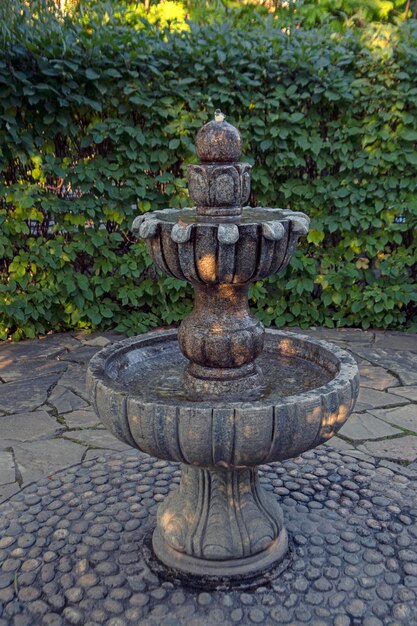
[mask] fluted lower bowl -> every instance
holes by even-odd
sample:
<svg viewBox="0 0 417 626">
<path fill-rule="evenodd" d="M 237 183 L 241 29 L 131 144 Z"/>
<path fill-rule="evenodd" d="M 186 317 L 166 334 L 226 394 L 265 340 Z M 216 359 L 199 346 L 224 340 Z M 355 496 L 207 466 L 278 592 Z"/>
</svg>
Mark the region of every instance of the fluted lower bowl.
<svg viewBox="0 0 417 626">
<path fill-rule="evenodd" d="M 119 342 L 97 353 L 90 362 L 87 374 L 87 384 L 94 407 L 103 424 L 118 438 L 129 445 L 158 458 L 204 467 L 238 468 L 279 461 L 296 456 L 330 439 L 342 426 L 352 411 L 359 392 L 359 375 L 355 360 L 345 351 L 332 344 L 290 332 L 266 330 L 264 352 L 258 361 L 267 379 L 262 398 L 253 402 L 193 401 L 186 398 L 181 386 L 181 374 L 187 362 L 179 350 L 176 331 L 153 332 Z"/>
</svg>

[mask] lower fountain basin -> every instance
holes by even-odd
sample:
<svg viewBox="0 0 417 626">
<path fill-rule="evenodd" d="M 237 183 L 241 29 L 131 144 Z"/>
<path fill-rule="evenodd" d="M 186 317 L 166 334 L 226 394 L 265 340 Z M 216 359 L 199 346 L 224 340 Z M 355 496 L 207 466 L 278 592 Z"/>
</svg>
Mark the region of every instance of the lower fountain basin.
<svg viewBox="0 0 417 626">
<path fill-rule="evenodd" d="M 89 392 L 97 413 L 104 424 L 114 435 L 126 443 L 156 457 L 201 467 L 239 468 L 288 459 L 329 440 L 340 429 L 353 409 L 359 390 L 359 377 L 356 362 L 348 353 L 334 345 L 298 334 L 275 330 L 266 330 L 264 351 L 258 362 L 265 375 L 266 385 L 261 398 L 253 402 L 198 401 L 187 399 L 181 387 L 182 372 L 187 362 L 179 350 L 176 331 L 153 332 L 120 342 L 102 350 L 91 360 L 87 376 Z"/>
</svg>

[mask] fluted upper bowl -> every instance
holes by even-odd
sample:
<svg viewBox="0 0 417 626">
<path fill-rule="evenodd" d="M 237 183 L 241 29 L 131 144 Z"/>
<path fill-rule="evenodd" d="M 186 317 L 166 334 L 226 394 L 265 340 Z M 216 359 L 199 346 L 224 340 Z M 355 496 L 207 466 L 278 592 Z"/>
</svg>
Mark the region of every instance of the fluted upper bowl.
<svg viewBox="0 0 417 626">
<path fill-rule="evenodd" d="M 293 254 L 298 238 L 308 232 L 309 218 L 303 213 L 280 209 L 245 207 L 242 211 L 242 216 L 233 222 L 221 221 L 198 221 L 195 209 L 168 209 L 147 213 L 136 218 L 131 229 L 147 242 L 150 253 L 155 264 L 166 274 L 195 283 L 206 284 L 244 284 L 265 278 L 285 268 Z"/>
<path fill-rule="evenodd" d="M 353 409 L 359 390 L 359 377 L 356 362 L 347 352 L 331 344 L 293 333 L 267 330 L 264 353 L 259 359 L 267 380 L 264 396 L 255 402 L 193 401 L 187 399 L 181 387 L 181 373 L 186 362 L 179 350 L 176 331 L 155 332 L 123 341 L 101 351 L 91 359 L 87 375 L 88 390 L 96 411 L 105 426 L 117 437 L 128 444 L 156 457 L 201 466 L 239 467 L 279 461 L 293 457 L 328 440 L 341 428 Z"/>
</svg>

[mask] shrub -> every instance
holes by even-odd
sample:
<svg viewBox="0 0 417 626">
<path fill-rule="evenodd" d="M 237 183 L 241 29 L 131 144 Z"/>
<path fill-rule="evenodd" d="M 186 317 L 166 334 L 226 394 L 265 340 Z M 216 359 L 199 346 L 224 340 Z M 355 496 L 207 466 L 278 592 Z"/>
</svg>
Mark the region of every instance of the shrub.
<svg viewBox="0 0 417 626">
<path fill-rule="evenodd" d="M 311 230 L 285 273 L 252 286 L 251 303 L 265 324 L 326 325 L 416 329 L 416 315 L 417 109 L 417 22 L 412 20 L 388 31 L 372 30 L 331 34 L 326 28 L 282 33 L 271 20 L 243 30 L 217 24 L 170 31 L 142 23 L 139 29 L 111 16 L 88 23 L 41 12 L 30 18 L 19 13 L 2 21 L 3 46 L 0 55 L 0 207 L 1 337 L 32 337 L 47 330 L 114 327 L 132 334 L 181 319 L 190 307 L 190 288 L 182 282 L 155 274 L 142 244 L 134 240 L 129 229 L 136 213 L 171 206 L 186 206 L 188 201 L 183 164 L 196 161 L 193 136 L 219 106 L 242 132 L 245 156 L 254 163 L 252 203 L 287 207 L 307 212 L 312 218 Z"/>
</svg>

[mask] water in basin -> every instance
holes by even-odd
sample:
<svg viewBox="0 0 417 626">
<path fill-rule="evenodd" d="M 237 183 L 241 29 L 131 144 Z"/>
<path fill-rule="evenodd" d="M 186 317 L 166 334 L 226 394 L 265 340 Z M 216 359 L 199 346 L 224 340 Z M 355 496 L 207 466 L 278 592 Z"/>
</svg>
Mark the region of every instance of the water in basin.
<svg viewBox="0 0 417 626">
<path fill-rule="evenodd" d="M 266 222 L 281 219 L 285 219 L 286 215 L 284 209 L 259 207 L 260 208 L 243 207 L 241 216 L 222 217 L 222 221 L 245 224 Z M 203 218 L 197 214 L 195 208 L 185 208 L 185 209 L 169 212 L 158 212 L 157 216 L 160 221 L 171 223 L 176 223 L 180 221 L 186 224 L 196 223 L 197 221 L 201 222 L 214 223 L 212 217 Z"/>
<path fill-rule="evenodd" d="M 181 376 L 187 361 L 180 352 L 177 342 L 173 340 L 154 345 L 145 346 L 125 352 L 106 367 L 109 376 L 128 389 L 130 394 L 140 397 L 147 401 L 158 402 L 186 401 L 190 402 L 181 386 Z M 258 362 L 264 374 L 266 383 L 260 400 L 272 403 L 287 396 L 296 395 L 324 385 L 334 377 L 334 373 L 330 368 L 326 368 L 310 360 L 296 356 L 284 356 L 276 351 L 269 349 L 267 345 Z"/>
</svg>

